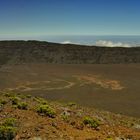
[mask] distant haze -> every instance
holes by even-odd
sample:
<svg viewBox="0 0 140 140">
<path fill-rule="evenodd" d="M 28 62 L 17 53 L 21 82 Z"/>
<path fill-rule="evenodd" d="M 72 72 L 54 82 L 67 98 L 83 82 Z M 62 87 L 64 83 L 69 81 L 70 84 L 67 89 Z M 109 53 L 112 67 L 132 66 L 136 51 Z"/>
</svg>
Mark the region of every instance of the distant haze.
<svg viewBox="0 0 140 140">
<path fill-rule="evenodd" d="M 103 46 L 114 47 L 118 46 L 116 47 L 127 47 L 140 46 L 140 36 L 91 36 L 93 35 L 89 36 L 84 36 L 84 35 L 82 36 L 79 35 L 75 36 L 46 36 L 41 38 L 43 39 L 52 42 L 56 42 L 64 44 L 75 44 L 90 45 Z"/>
</svg>

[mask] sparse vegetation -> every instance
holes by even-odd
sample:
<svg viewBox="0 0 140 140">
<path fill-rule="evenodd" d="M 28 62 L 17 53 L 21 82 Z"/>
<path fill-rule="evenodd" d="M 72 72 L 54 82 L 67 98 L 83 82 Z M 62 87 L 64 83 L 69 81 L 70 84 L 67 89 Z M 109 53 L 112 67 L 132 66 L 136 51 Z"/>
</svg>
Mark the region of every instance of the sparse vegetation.
<svg viewBox="0 0 140 140">
<path fill-rule="evenodd" d="M 22 103 L 18 103 L 17 107 L 18 109 L 27 110 L 28 108 L 28 104 L 25 102 L 20 102 Z"/>
<path fill-rule="evenodd" d="M 71 107 L 76 106 L 76 103 L 72 102 L 69 102 L 67 105 Z"/>
<path fill-rule="evenodd" d="M 47 105 L 49 103 L 44 99 L 39 97 L 35 97 L 33 98 L 34 100 L 35 101 L 43 105 Z"/>
<path fill-rule="evenodd" d="M 38 97 L 29 98 L 27 97 L 22 99 L 20 94 L 15 95 L 11 95 L 10 98 L 0 94 L 0 99 L 8 101 L 5 106 L 4 106 L 0 113 L 0 140 L 13 140 L 14 138 L 23 139 L 32 139 L 36 136 L 40 136 L 41 139 L 45 138 L 50 139 L 55 139 L 56 137 L 59 139 L 68 139 L 77 137 L 77 139 L 92 139 L 94 138 L 102 140 L 112 140 L 116 138 L 116 137 L 127 138 L 137 139 L 140 135 L 138 132 L 139 130 L 135 131 L 134 127 L 135 127 L 136 123 L 133 118 L 130 122 L 124 117 L 115 115 L 111 113 L 100 112 L 96 110 L 96 112 L 86 108 L 82 108 L 77 105 L 73 107 L 73 103 L 69 104 L 71 105 L 62 104 L 55 102 L 49 102 L 45 99 Z M 129 123 L 120 123 L 123 121 L 128 121 Z M 48 103 L 44 105 L 44 100 L 46 102 Z M 14 101 L 14 105 L 10 103 Z M 133 126 L 129 125 L 133 122 Z M 24 111 L 20 110 L 21 109 L 25 109 Z M 14 106 L 19 109 L 12 108 L 15 107 Z M 76 115 L 79 113 L 80 111 L 80 115 Z M 96 115 L 94 119 L 94 114 Z M 137 121 L 137 125 L 138 123 L 140 121 Z M 46 134 L 46 129 L 48 131 Z M 96 120 L 101 120 L 99 121 Z"/>
<path fill-rule="evenodd" d="M 69 116 L 67 114 L 63 113 L 62 112 L 61 116 L 64 121 L 69 122 Z"/>
<path fill-rule="evenodd" d="M 5 93 L 4 96 L 9 97 L 11 97 L 10 93 Z"/>
<path fill-rule="evenodd" d="M 109 137 L 105 140 L 113 140 L 113 138 Z"/>
<path fill-rule="evenodd" d="M 20 100 L 20 98 L 15 96 L 14 97 L 10 97 L 11 102 L 12 100 L 12 105 L 18 105 L 18 103 Z"/>
<path fill-rule="evenodd" d="M 13 139 L 16 135 L 16 128 L 9 126 L 0 126 L 0 139 L 3 140 L 13 140 Z"/>
<path fill-rule="evenodd" d="M 85 117 L 83 121 L 84 124 L 96 129 L 98 126 L 99 128 L 99 124 L 100 125 L 98 121 L 89 117 Z"/>
<path fill-rule="evenodd" d="M 3 125 L 5 126 L 9 126 L 14 127 L 16 123 L 16 119 L 14 118 L 8 118 L 4 121 Z"/>
<path fill-rule="evenodd" d="M 6 100 L 2 99 L 0 99 L 0 104 L 4 105 L 8 102 Z"/>
<path fill-rule="evenodd" d="M 26 96 L 21 94 L 19 94 L 19 97 L 22 99 L 26 99 Z"/>
<path fill-rule="evenodd" d="M 56 114 L 56 112 L 48 105 L 40 105 L 37 107 L 37 111 L 39 114 L 43 114 L 52 118 L 54 118 Z"/>
<path fill-rule="evenodd" d="M 33 96 L 29 95 L 26 95 L 27 98 L 31 98 Z"/>
<path fill-rule="evenodd" d="M 15 126 L 16 120 L 17 119 L 12 118 L 9 118 L 5 120 L 0 126 L 0 139 L 3 140 L 14 140 L 12 139 L 16 136 L 16 132 L 17 130 Z"/>
</svg>

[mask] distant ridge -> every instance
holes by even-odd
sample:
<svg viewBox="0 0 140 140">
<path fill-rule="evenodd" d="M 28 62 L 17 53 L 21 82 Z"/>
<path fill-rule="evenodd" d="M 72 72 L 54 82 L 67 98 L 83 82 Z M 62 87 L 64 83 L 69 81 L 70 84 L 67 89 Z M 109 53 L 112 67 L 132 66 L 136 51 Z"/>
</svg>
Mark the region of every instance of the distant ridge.
<svg viewBox="0 0 140 140">
<path fill-rule="evenodd" d="M 42 41 L 37 41 L 33 40 L 29 41 L 24 41 L 20 40 L 22 41 L 0 41 L 0 65 L 7 64 L 13 64 L 34 63 L 46 63 L 67 64 L 118 64 L 122 63 L 123 64 L 136 63 L 140 63 L 140 47 L 133 47 L 129 48 L 119 47 L 106 47 L 88 46 L 73 44 L 65 44 L 53 43 Z"/>
</svg>

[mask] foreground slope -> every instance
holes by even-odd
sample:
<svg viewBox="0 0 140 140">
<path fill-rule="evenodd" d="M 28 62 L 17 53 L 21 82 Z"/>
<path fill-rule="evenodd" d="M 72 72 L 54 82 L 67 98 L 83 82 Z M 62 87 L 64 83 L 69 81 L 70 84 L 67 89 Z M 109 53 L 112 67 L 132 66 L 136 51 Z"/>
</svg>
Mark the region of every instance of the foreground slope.
<svg viewBox="0 0 140 140">
<path fill-rule="evenodd" d="M 138 119 L 128 117 L 120 115 L 116 115 L 112 113 L 100 111 L 95 109 L 91 109 L 85 108 L 79 106 L 74 103 L 61 104 L 56 102 L 49 102 L 43 98 L 37 97 L 32 97 L 31 95 L 27 95 L 8 93 L 1 93 L 0 96 L 0 139 L 4 140 L 7 138 L 10 140 L 15 137 L 18 140 L 77 140 L 116 140 L 125 139 L 140 140 L 140 120 Z"/>
</svg>

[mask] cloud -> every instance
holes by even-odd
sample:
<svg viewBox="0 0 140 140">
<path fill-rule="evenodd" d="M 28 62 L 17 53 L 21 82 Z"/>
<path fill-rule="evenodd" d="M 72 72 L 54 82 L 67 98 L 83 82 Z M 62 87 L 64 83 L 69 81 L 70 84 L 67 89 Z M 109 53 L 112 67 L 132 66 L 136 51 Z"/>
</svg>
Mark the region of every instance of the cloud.
<svg viewBox="0 0 140 140">
<path fill-rule="evenodd" d="M 80 43 L 73 42 L 69 41 L 63 41 L 65 42 L 61 42 L 61 44 L 73 44 L 80 45 Z"/>
<path fill-rule="evenodd" d="M 99 40 L 96 42 L 96 46 L 100 46 L 111 47 L 131 47 L 131 45 L 129 44 L 118 42 L 115 43 L 115 42 L 103 40 Z"/>
<path fill-rule="evenodd" d="M 63 44 L 74 44 L 70 41 L 63 41 L 65 42 L 60 42 Z"/>
</svg>

